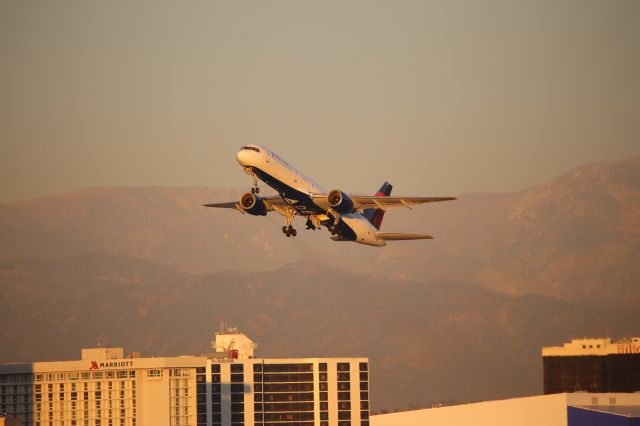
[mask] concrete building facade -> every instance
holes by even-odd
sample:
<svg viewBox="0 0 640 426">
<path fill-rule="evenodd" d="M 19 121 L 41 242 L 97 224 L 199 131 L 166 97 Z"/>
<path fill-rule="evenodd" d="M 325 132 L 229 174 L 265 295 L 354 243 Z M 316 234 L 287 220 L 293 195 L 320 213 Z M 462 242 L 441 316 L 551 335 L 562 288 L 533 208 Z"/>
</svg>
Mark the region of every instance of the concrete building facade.
<svg viewBox="0 0 640 426">
<path fill-rule="evenodd" d="M 94 348 L 82 350 L 82 360 L 0 365 L 0 408 L 30 426 L 234 426 L 247 425 L 292 426 L 303 425 L 330 426 L 369 425 L 369 386 L 367 358 L 301 358 L 279 359 L 253 358 L 254 344 L 243 334 L 235 332 L 217 334 L 213 347 L 219 350 L 202 356 L 159 357 L 155 358 L 124 357 L 123 348 Z"/>
</svg>

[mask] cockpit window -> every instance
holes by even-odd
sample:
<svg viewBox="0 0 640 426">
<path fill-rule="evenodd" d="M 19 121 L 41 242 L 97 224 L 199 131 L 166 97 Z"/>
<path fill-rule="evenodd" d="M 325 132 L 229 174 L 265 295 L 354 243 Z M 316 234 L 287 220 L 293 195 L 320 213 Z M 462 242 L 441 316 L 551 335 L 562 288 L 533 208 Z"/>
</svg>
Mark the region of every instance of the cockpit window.
<svg viewBox="0 0 640 426">
<path fill-rule="evenodd" d="M 240 149 L 242 149 L 251 150 L 259 153 L 261 151 L 258 148 L 250 146 L 245 146 Z"/>
</svg>

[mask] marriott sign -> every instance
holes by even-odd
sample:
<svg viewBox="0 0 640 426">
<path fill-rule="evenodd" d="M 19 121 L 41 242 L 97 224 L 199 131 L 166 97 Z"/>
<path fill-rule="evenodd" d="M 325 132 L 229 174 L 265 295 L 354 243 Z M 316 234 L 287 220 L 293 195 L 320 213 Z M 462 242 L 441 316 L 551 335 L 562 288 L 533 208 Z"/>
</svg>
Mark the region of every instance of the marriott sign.
<svg viewBox="0 0 640 426">
<path fill-rule="evenodd" d="M 91 364 L 89 370 L 109 369 L 118 368 L 128 368 L 133 367 L 133 361 L 109 361 L 105 362 L 91 361 Z"/>
</svg>

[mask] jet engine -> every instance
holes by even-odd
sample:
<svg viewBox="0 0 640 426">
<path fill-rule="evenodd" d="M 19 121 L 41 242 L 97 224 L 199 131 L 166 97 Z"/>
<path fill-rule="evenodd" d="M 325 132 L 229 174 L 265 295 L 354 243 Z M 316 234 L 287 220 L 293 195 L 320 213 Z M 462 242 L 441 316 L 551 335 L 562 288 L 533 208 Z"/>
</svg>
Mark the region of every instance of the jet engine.
<svg viewBox="0 0 640 426">
<path fill-rule="evenodd" d="M 333 190 L 328 194 L 327 199 L 329 205 L 336 211 L 341 214 L 347 214 L 353 212 L 354 208 L 353 202 L 348 196 L 348 195 L 338 190 Z"/>
<path fill-rule="evenodd" d="M 247 213 L 258 216 L 267 216 L 267 209 L 265 204 L 261 197 L 258 196 L 253 193 L 246 193 L 241 197 L 240 202 L 241 208 Z"/>
</svg>

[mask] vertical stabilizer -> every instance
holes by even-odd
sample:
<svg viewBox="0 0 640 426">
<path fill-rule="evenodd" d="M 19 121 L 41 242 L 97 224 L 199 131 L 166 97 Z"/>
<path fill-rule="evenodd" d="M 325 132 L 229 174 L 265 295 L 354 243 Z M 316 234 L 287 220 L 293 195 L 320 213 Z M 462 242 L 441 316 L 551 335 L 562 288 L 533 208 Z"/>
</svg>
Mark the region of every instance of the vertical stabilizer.
<svg viewBox="0 0 640 426">
<path fill-rule="evenodd" d="M 375 228 L 379 230 L 384 216 L 385 211 L 379 208 L 368 208 L 363 211 L 363 214 L 367 220 L 368 220 L 373 224 Z M 390 196 L 393 186 L 389 182 L 385 182 L 374 196 Z"/>
</svg>

